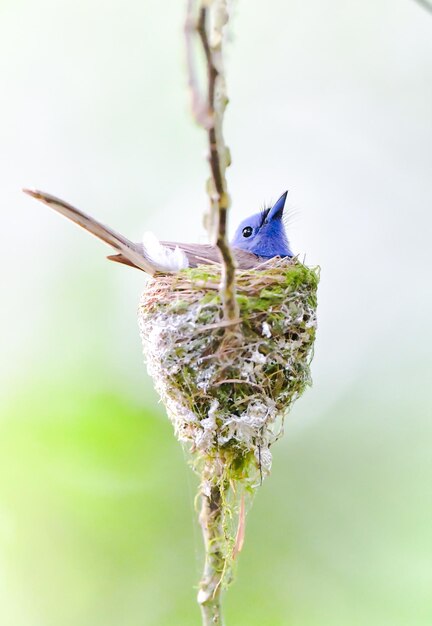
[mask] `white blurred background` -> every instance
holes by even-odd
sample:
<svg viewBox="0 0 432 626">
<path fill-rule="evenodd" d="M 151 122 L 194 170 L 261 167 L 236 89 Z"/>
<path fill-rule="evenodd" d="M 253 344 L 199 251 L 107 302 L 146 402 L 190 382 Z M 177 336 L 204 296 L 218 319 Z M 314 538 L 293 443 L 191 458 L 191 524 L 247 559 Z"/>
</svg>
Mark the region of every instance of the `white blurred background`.
<svg viewBox="0 0 432 626">
<path fill-rule="evenodd" d="M 225 134 L 234 160 L 228 176 L 233 201 L 231 226 L 289 188 L 288 206 L 299 216 L 288 232 L 296 252 L 321 268 L 318 338 L 313 366 L 314 386 L 293 410 L 290 434 L 294 457 L 303 444 L 326 465 L 335 457 L 326 490 L 340 476 L 353 461 L 356 479 L 339 493 L 337 511 L 353 511 L 339 537 L 350 537 L 358 517 L 376 539 L 352 548 L 368 554 L 355 595 L 369 583 L 377 589 L 375 608 L 386 598 L 396 611 L 353 613 L 354 599 L 340 623 L 394 625 L 429 624 L 432 616 L 430 601 L 432 535 L 425 522 L 431 512 L 431 337 L 432 298 L 430 256 L 432 227 L 432 16 L 413 0 L 352 1 L 235 1 L 226 58 L 229 94 Z M 136 240 L 148 229 L 164 239 L 206 241 L 202 226 L 207 172 L 204 133 L 193 124 L 188 108 L 183 42 L 184 3 L 176 1 L 1 0 L 0 9 L 0 85 L 1 285 L 1 380 L 4 405 L 30 385 L 63 386 L 69 377 L 96 394 L 108 387 L 142 405 L 156 401 L 145 375 L 135 317 L 143 275 L 105 261 L 105 247 L 19 190 L 31 186 L 60 196 Z M 392 519 L 406 520 L 394 533 L 374 515 L 381 510 Z M 338 570 L 342 579 L 351 572 L 338 543 L 344 568 Z M 323 624 L 311 612 L 307 620 L 292 623 Z M 342 519 L 332 508 L 332 527 Z M 356 489 L 360 489 L 362 506 L 357 510 Z M 328 624 L 339 623 L 330 610 Z M 407 537 L 418 536 L 416 547 Z"/>
<path fill-rule="evenodd" d="M 432 190 L 432 17 L 412 0 L 380 2 L 273 2 L 266 5 L 252 1 L 235 3 L 227 56 L 230 101 L 225 132 L 234 159 L 229 178 L 233 200 L 231 226 L 289 188 L 289 206 L 298 213 L 290 234 L 295 249 L 310 263 L 322 265 L 319 342 L 315 362 L 316 384 L 327 388 L 336 377 L 340 386 L 355 378 L 373 351 L 376 361 L 416 358 L 426 341 L 431 302 L 428 267 Z M 94 299 L 98 322 L 116 338 L 121 336 L 120 347 L 111 343 L 105 355 L 125 385 L 138 385 L 142 374 L 133 316 L 143 276 L 104 262 L 105 248 L 19 192 L 22 186 L 35 187 L 59 195 L 136 239 L 147 229 L 166 239 L 206 241 L 201 219 L 205 205 L 205 138 L 189 117 L 182 34 L 183 6 L 178 2 L 23 2 L 1 3 L 0 38 L 1 121 L 2 255 L 3 305 L 1 309 L 3 380 L 39 363 L 46 346 L 47 329 L 57 341 L 55 360 L 74 358 L 64 353 L 63 333 L 80 334 L 73 350 L 86 351 L 96 323 L 88 321 L 89 300 Z M 95 345 L 89 351 L 106 349 Z"/>
</svg>

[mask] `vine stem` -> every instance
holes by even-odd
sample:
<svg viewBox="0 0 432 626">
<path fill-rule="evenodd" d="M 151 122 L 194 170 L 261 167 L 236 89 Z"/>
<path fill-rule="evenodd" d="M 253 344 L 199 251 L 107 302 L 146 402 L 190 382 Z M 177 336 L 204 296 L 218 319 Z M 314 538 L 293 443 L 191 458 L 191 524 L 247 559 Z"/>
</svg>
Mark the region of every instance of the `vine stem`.
<svg viewBox="0 0 432 626">
<path fill-rule="evenodd" d="M 427 0 L 414 0 L 427 11 L 430 13 L 432 13 L 432 4 Z"/>
<path fill-rule="evenodd" d="M 199 519 L 203 534 L 206 555 L 203 575 L 201 580 L 197 599 L 201 609 L 203 626 L 223 626 L 223 620 L 221 606 L 221 583 L 225 565 L 221 542 L 223 536 L 222 501 L 222 496 L 219 485 L 213 485 L 208 493 L 201 492 L 201 510 Z"/>
<path fill-rule="evenodd" d="M 187 10 L 185 26 L 186 57 L 192 112 L 196 122 L 206 131 L 210 172 L 207 188 L 210 201 L 210 211 L 206 218 L 206 224 L 213 244 L 217 246 L 220 252 L 222 272 L 219 288 L 223 307 L 224 340 L 235 340 L 235 331 L 239 322 L 239 308 L 236 297 L 236 263 L 227 236 L 227 220 L 230 202 L 225 172 L 230 163 L 230 154 L 224 140 L 223 129 L 224 114 L 228 102 L 223 61 L 223 32 L 229 18 L 226 0 L 187 0 Z M 197 599 L 201 609 L 203 626 L 223 626 L 221 605 L 222 583 L 226 565 L 223 497 L 220 472 L 223 466 L 217 458 L 206 463 L 202 471 L 200 488 L 201 508 L 199 519 L 203 535 L 205 551 L 205 562 Z M 197 43 L 201 48 L 205 62 L 206 86 L 200 90 L 196 61 Z"/>
<path fill-rule="evenodd" d="M 185 28 L 186 42 L 186 56 L 189 79 L 188 83 L 192 96 L 192 111 L 196 121 L 206 130 L 209 149 L 208 157 L 211 175 L 207 187 L 210 200 L 210 215 L 207 223 L 213 243 L 219 248 L 222 264 L 221 291 L 225 321 L 235 324 L 239 322 L 239 309 L 236 297 L 235 271 L 236 263 L 227 236 L 227 218 L 230 205 L 230 196 L 228 192 L 225 172 L 230 163 L 230 154 L 224 140 L 223 131 L 223 122 L 225 109 L 228 102 L 223 63 L 223 32 L 229 18 L 227 7 L 227 0 L 188 0 Z M 205 95 L 200 93 L 194 58 L 193 41 L 198 34 L 204 54 L 206 65 L 207 86 Z M 198 16 L 194 15 L 198 8 Z M 227 333 L 233 329 L 228 327 Z"/>
</svg>

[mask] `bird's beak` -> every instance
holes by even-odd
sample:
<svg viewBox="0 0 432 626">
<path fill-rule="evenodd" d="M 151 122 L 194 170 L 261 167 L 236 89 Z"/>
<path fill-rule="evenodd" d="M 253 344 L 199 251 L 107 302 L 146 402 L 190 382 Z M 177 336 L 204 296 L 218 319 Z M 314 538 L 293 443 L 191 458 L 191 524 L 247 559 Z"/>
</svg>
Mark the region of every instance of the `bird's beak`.
<svg viewBox="0 0 432 626">
<path fill-rule="evenodd" d="M 273 206 L 270 211 L 267 217 L 267 221 L 269 222 L 273 220 L 280 220 L 282 217 L 287 196 L 288 192 L 289 191 L 285 191 Z"/>
</svg>

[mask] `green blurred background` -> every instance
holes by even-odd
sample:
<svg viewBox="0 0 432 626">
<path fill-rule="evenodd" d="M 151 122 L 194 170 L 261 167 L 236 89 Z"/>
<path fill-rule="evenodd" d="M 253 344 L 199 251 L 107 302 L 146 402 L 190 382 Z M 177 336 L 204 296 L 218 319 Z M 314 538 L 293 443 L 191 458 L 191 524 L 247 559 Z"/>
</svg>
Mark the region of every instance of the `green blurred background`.
<svg viewBox="0 0 432 626">
<path fill-rule="evenodd" d="M 201 218 L 205 205 L 205 138 L 189 117 L 182 35 L 184 1 L 139 0 L 0 0 L 0 39 L 1 329 L 0 510 L 0 624 L 7 626 L 184 626 L 199 623 L 194 587 L 200 575 L 200 537 L 193 519 L 195 481 L 144 370 L 135 314 L 144 275 L 104 261 L 105 247 L 19 192 L 22 186 L 34 186 L 61 196 L 136 239 L 147 229 L 166 239 L 206 241 Z M 258 495 L 248 519 L 246 543 L 239 564 L 237 581 L 225 597 L 228 626 L 424 626 L 432 624 L 431 291 L 430 264 L 432 213 L 432 17 L 412 0 L 240 1 L 235 3 L 227 58 L 230 100 L 225 131 L 234 158 L 229 178 L 233 199 L 232 222 L 236 222 L 289 188 L 289 204 L 299 217 L 289 228 L 293 246 L 309 263 L 322 265 L 318 338 L 313 366 L 314 383 L 288 417 L 285 437 L 274 450 L 274 471 Z"/>
</svg>

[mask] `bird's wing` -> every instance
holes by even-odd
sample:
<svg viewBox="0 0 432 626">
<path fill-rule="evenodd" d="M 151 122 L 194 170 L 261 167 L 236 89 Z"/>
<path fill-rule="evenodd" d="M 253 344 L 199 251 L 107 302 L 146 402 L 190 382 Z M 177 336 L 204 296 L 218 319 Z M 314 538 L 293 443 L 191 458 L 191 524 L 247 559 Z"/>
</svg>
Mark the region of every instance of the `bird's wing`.
<svg viewBox="0 0 432 626">
<path fill-rule="evenodd" d="M 158 266 L 149 256 L 143 246 L 139 247 L 125 237 L 76 208 L 62 200 L 51 195 L 40 191 L 24 189 L 24 192 L 36 199 L 41 201 L 77 224 L 95 236 L 111 246 L 119 253 L 122 258 L 121 262 L 134 266 L 152 275 L 157 271 L 164 271 L 164 268 Z"/>
<path fill-rule="evenodd" d="M 213 264 L 220 264 L 220 259 L 218 247 L 202 244 L 189 244 L 174 242 L 168 242 L 162 241 L 161 245 L 172 250 L 178 248 L 183 252 L 184 252 L 188 260 L 189 267 L 197 267 L 198 265 Z M 122 254 L 121 254 L 107 256 L 109 260 L 134 267 L 134 263 Z M 141 242 L 134 245 L 140 250 L 145 250 L 144 246 Z"/>
<path fill-rule="evenodd" d="M 170 242 L 162 241 L 161 245 L 173 250 L 177 247 L 186 254 L 189 263 L 189 267 L 195 267 L 206 264 L 221 264 L 220 250 L 215 246 L 207 244 L 200 244 L 176 242 Z M 255 267 L 263 260 L 255 255 L 241 249 L 235 248 L 233 250 L 236 260 L 238 269 L 250 269 Z M 110 255 L 107 259 L 124 264 L 131 266 L 135 266 L 132 262 L 122 254 Z M 135 244 L 137 249 L 144 250 L 144 246 L 140 243 Z"/>
<path fill-rule="evenodd" d="M 205 264 L 220 263 L 220 255 L 218 247 L 207 244 L 182 243 L 180 242 L 167 242 L 163 241 L 161 244 L 173 250 L 177 247 L 185 253 L 188 259 L 189 267 L 194 267 Z"/>
<path fill-rule="evenodd" d="M 178 247 L 188 256 L 189 266 L 192 267 L 208 263 L 221 263 L 221 258 L 219 249 L 215 246 L 207 244 L 192 244 L 173 242 L 160 242 L 164 245 L 172 249 Z M 258 265 L 261 259 L 254 254 L 235 247 L 233 250 L 238 269 L 249 269 Z"/>
<path fill-rule="evenodd" d="M 172 271 L 153 259 L 142 243 L 135 243 L 85 213 L 62 200 L 44 192 L 33 190 L 24 189 L 24 192 L 36 199 L 41 201 L 80 226 L 115 249 L 118 254 L 109 256 L 108 259 L 140 269 L 152 275 L 156 272 L 162 272 L 166 273 Z M 201 244 L 188 244 L 173 242 L 160 242 L 165 246 L 171 249 L 179 248 L 186 254 L 190 267 L 195 267 L 203 264 L 220 263 L 220 252 L 216 246 Z M 255 267 L 261 260 L 255 255 L 240 249 L 234 249 L 238 269 L 247 269 Z"/>
<path fill-rule="evenodd" d="M 234 248 L 233 250 L 236 260 L 238 269 L 252 269 L 262 263 L 263 259 L 254 254 L 238 248 Z"/>
</svg>

